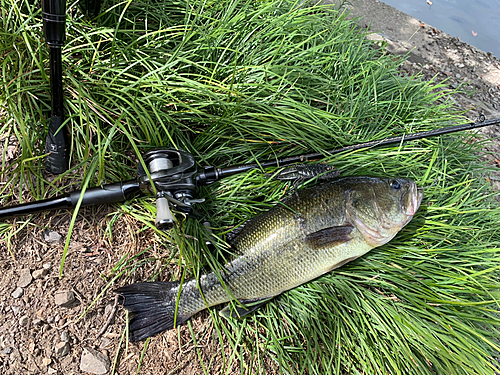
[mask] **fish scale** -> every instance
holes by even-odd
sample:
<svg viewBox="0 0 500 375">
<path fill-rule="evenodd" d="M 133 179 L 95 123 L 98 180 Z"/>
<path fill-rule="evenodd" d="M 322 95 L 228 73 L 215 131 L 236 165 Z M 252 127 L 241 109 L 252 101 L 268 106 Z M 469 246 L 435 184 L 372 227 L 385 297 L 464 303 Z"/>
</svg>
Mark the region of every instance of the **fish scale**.
<svg viewBox="0 0 500 375">
<path fill-rule="evenodd" d="M 206 308 L 238 299 L 242 304 L 263 301 L 309 281 L 344 264 L 389 241 L 410 221 L 420 204 L 424 192 L 410 179 L 385 179 L 366 177 L 354 177 L 340 179 L 295 192 L 276 206 L 247 222 L 231 242 L 236 257 L 221 270 L 219 278 L 213 273 L 201 276 L 199 280 L 190 280 L 181 285 L 177 282 L 165 283 L 137 283 L 118 289 L 122 304 L 133 314 L 130 323 L 131 341 L 137 341 L 180 324 L 196 313 Z M 226 316 L 244 315 L 255 308 L 237 307 L 235 312 L 227 307 L 220 312 Z"/>
</svg>

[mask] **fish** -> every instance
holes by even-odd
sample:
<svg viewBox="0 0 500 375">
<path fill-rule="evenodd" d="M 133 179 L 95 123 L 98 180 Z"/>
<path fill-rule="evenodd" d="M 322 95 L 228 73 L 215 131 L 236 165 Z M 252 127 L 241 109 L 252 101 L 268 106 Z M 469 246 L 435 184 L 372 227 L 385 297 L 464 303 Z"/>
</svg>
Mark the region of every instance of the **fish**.
<svg viewBox="0 0 500 375">
<path fill-rule="evenodd" d="M 308 282 L 345 264 L 390 241 L 415 216 L 423 197 L 423 188 L 418 188 L 414 180 L 403 178 L 344 177 L 295 192 L 267 211 L 249 220 L 230 242 L 235 257 L 217 274 L 212 272 L 184 282 L 141 282 L 128 285 L 117 289 L 119 303 L 130 312 L 129 327 L 129 341 L 134 342 L 153 336 L 183 323 L 196 313 L 209 307 L 234 301 L 219 312 L 224 317 L 240 317 L 249 314 L 274 297 L 286 291 Z"/>
</svg>

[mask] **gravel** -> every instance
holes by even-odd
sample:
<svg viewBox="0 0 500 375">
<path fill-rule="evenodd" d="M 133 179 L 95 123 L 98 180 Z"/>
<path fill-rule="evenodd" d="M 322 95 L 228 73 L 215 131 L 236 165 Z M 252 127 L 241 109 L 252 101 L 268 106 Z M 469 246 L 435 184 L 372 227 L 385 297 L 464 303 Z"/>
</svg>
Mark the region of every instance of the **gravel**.
<svg viewBox="0 0 500 375">
<path fill-rule="evenodd" d="M 16 299 L 20 298 L 23 294 L 24 292 L 22 288 L 21 287 L 18 287 L 12 292 L 11 296 Z"/>
<path fill-rule="evenodd" d="M 62 290 L 55 293 L 55 301 L 56 305 L 64 307 L 70 307 L 75 301 L 75 297 L 73 292 L 68 290 Z"/>
<path fill-rule="evenodd" d="M 48 269 L 43 268 L 38 270 L 33 271 L 33 278 L 36 279 L 41 279 L 47 275 L 49 271 Z"/>
<path fill-rule="evenodd" d="M 49 244 L 55 244 L 61 242 L 62 237 L 58 232 L 50 230 L 45 230 L 43 233 L 43 237 L 45 242 Z"/>
<path fill-rule="evenodd" d="M 68 354 L 70 349 L 68 342 L 60 342 L 55 345 L 55 356 L 58 357 L 62 357 Z"/>
<path fill-rule="evenodd" d="M 61 334 L 61 341 L 65 342 L 69 342 L 70 338 L 69 333 L 67 331 L 63 331 Z"/>
<path fill-rule="evenodd" d="M 31 274 L 30 269 L 26 268 L 25 269 L 21 269 L 19 279 L 17 283 L 17 286 L 21 288 L 24 288 L 28 286 L 32 282 L 33 278 Z"/>
<path fill-rule="evenodd" d="M 19 319 L 19 325 L 22 327 L 24 327 L 28 325 L 29 324 L 29 320 L 28 316 L 25 315 L 23 316 Z"/>
<path fill-rule="evenodd" d="M 106 374 L 110 369 L 110 361 L 107 356 L 102 353 L 91 348 L 84 348 L 82 354 L 80 365 L 80 370 L 86 372 L 94 374 Z"/>
</svg>

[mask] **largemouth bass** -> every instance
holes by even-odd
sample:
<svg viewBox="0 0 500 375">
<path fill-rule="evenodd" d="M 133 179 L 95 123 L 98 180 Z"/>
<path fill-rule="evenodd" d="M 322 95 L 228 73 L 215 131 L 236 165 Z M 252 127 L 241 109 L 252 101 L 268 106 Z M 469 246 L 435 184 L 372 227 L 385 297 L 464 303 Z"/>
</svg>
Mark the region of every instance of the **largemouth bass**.
<svg viewBox="0 0 500 375">
<path fill-rule="evenodd" d="M 320 276 L 351 261 L 373 249 L 388 242 L 412 219 L 422 200 L 423 192 L 412 180 L 400 178 L 387 179 L 364 177 L 352 177 L 340 179 L 296 192 L 268 211 L 248 221 L 231 242 L 237 256 L 225 266 L 218 278 L 213 272 L 185 282 L 154 282 L 133 284 L 117 289 L 121 304 L 132 313 L 129 325 L 130 341 L 138 341 L 183 323 L 193 315 L 206 308 L 234 300 L 242 302 L 234 309 L 224 308 L 220 314 L 227 316 L 242 316 L 256 309 L 260 303 Z M 249 304 L 253 307 L 244 307 Z"/>
</svg>

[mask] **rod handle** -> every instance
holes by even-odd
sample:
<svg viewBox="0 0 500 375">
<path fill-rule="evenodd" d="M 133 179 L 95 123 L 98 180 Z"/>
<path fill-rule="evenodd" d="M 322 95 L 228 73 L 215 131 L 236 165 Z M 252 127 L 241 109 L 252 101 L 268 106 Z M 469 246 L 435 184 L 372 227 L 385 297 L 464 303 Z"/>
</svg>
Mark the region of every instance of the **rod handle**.
<svg viewBox="0 0 500 375">
<path fill-rule="evenodd" d="M 60 174 L 66 171 L 69 165 L 68 144 L 67 135 L 65 129 L 61 127 L 63 120 L 62 116 L 53 115 L 51 118 L 46 138 L 45 151 L 48 155 L 46 159 L 46 170 L 53 174 Z"/>
<path fill-rule="evenodd" d="M 139 183 L 135 180 L 131 180 L 129 181 L 121 182 L 105 185 L 101 187 L 95 187 L 87 189 L 83 195 L 81 206 L 103 205 L 125 201 L 135 195 L 139 190 Z M 81 191 L 75 191 L 70 194 L 71 203 L 72 207 L 75 207 L 81 195 Z"/>
<path fill-rule="evenodd" d="M 133 197 L 140 191 L 139 184 L 136 180 L 130 180 L 128 181 L 105 185 L 101 187 L 88 188 L 83 195 L 81 206 L 88 206 L 106 204 L 121 202 Z M 75 207 L 82 193 L 80 190 L 52 198 L 13 206 L 0 208 L 0 219 L 4 219 L 16 216 L 20 216 L 32 214 L 38 212 L 55 210 L 60 209 L 70 209 Z"/>
<path fill-rule="evenodd" d="M 66 0 L 42 0 L 42 13 L 44 36 L 46 41 L 49 46 L 57 46 L 61 47 L 64 43 L 65 39 L 66 6 Z"/>
</svg>

